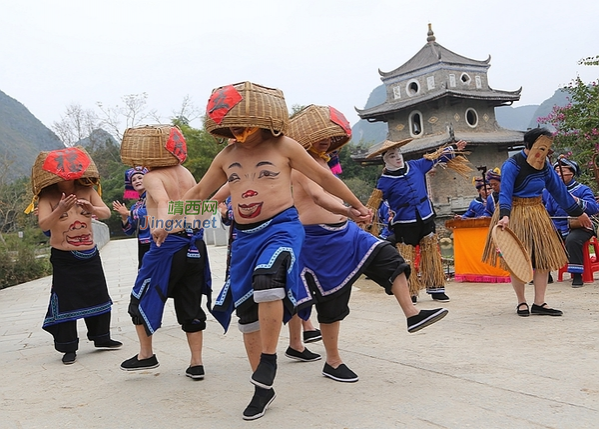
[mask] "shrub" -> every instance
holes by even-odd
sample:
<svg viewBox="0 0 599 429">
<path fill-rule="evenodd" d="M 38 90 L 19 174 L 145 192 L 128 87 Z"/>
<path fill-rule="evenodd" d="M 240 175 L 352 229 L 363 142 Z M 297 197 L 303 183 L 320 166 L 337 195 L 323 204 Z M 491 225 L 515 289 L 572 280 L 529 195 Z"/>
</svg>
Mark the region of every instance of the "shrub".
<svg viewBox="0 0 599 429">
<path fill-rule="evenodd" d="M 0 289 L 37 279 L 51 274 L 51 265 L 47 256 L 43 254 L 47 248 L 30 243 L 26 240 L 17 238 L 16 240 L 12 235 L 3 235 L 6 240 L 6 244 L 0 243 Z M 40 237 L 32 237 L 34 241 Z M 18 235 L 14 234 L 15 238 Z"/>
</svg>

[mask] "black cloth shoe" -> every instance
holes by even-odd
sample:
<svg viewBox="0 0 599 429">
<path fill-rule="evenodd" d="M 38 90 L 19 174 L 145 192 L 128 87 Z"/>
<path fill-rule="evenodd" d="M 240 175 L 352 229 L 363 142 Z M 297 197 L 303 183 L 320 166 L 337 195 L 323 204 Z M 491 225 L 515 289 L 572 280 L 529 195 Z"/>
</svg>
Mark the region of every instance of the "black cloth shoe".
<svg viewBox="0 0 599 429">
<path fill-rule="evenodd" d="M 195 366 L 191 366 L 187 368 L 186 372 L 186 376 L 191 378 L 195 380 L 200 380 L 204 378 L 205 374 L 203 365 L 197 365 Z"/>
<path fill-rule="evenodd" d="M 544 303 L 540 306 L 537 305 L 533 303 L 531 307 L 531 314 L 543 315 L 556 316 L 562 316 L 563 312 L 559 310 L 551 308 L 545 307 L 548 304 Z"/>
<path fill-rule="evenodd" d="M 450 298 L 444 293 L 431 293 L 431 298 L 436 301 L 443 302 L 449 302 L 450 300 Z"/>
<path fill-rule="evenodd" d="M 530 312 L 529 307 L 527 303 L 524 302 L 517 305 L 517 315 L 524 317 L 528 317 L 530 314 Z M 521 306 L 525 306 L 525 308 L 524 309 L 520 309 Z"/>
<path fill-rule="evenodd" d="M 272 389 L 274 382 L 277 367 L 276 364 L 273 365 L 269 363 L 265 362 L 261 359 L 260 363 L 252 375 L 250 381 L 253 384 L 264 389 Z"/>
<path fill-rule="evenodd" d="M 439 309 L 427 310 L 421 310 L 417 315 L 409 317 L 407 320 L 407 329 L 409 333 L 413 333 L 418 331 L 442 319 L 448 314 L 448 310 L 443 308 L 437 308 Z"/>
<path fill-rule="evenodd" d="M 336 368 L 334 368 L 327 363 L 325 363 L 322 373 L 325 376 L 337 381 L 344 382 L 357 382 L 359 379 L 358 375 L 348 368 L 345 364 L 341 364 Z"/>
<path fill-rule="evenodd" d="M 289 346 L 285 353 L 285 356 L 292 359 L 304 362 L 309 362 L 316 361 L 321 359 L 321 355 L 310 351 L 306 347 L 302 353 L 290 347 Z"/>
<path fill-rule="evenodd" d="M 63 355 L 62 360 L 63 364 L 68 365 L 73 364 L 76 360 L 76 352 L 68 352 Z"/>
<path fill-rule="evenodd" d="M 320 330 L 318 329 L 314 329 L 316 330 L 304 331 L 303 334 L 303 342 L 305 343 L 309 343 L 318 341 L 322 339 L 322 335 Z"/>
<path fill-rule="evenodd" d="M 259 418 L 263 416 L 269 406 L 274 400 L 276 396 L 274 389 L 265 389 L 255 386 L 255 392 L 250 403 L 243 412 L 243 416 L 242 416 L 244 420 L 254 420 Z"/>
<path fill-rule="evenodd" d="M 413 295 L 412 297 L 411 295 L 411 299 L 412 303 L 416 304 L 417 302 L 417 296 Z"/>
<path fill-rule="evenodd" d="M 94 345 L 96 348 L 117 349 L 121 347 L 122 343 L 118 341 L 110 339 L 109 340 L 102 342 L 98 342 L 94 341 Z"/>
<path fill-rule="evenodd" d="M 572 287 L 574 288 L 578 288 L 583 286 L 584 284 L 582 277 L 582 274 L 578 273 L 574 273 L 573 276 L 572 283 Z"/>
<path fill-rule="evenodd" d="M 139 360 L 137 355 L 129 359 L 122 362 L 120 368 L 126 371 L 132 371 L 157 368 L 160 365 L 154 353 L 154 355 L 150 358 Z"/>
</svg>

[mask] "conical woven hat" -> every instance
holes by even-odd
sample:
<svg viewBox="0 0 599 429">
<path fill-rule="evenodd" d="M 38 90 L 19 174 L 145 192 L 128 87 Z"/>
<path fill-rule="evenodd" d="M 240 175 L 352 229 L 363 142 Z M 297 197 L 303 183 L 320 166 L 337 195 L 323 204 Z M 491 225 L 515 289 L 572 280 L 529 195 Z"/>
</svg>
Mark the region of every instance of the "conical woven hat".
<svg viewBox="0 0 599 429">
<path fill-rule="evenodd" d="M 174 166 L 182 163 L 186 160 L 187 154 L 187 150 L 185 138 L 178 127 L 171 125 L 158 124 L 156 125 L 146 125 L 129 128 L 124 132 L 120 151 L 122 162 L 127 165 L 134 167 L 159 167 Z"/>
<path fill-rule="evenodd" d="M 233 127 L 256 127 L 269 130 L 276 136 L 286 134 L 289 120 L 289 115 L 282 90 L 265 87 L 249 82 L 243 82 L 214 89 L 208 102 L 205 119 L 205 130 L 218 137 L 235 138 L 228 128 Z"/>
<path fill-rule="evenodd" d="M 98 170 L 95 164 L 87 152 L 83 147 L 77 146 L 51 151 L 42 151 L 37 157 L 32 168 L 31 183 L 34 197 L 38 196 L 42 189 L 57 183 L 64 181 L 86 178 L 98 183 L 100 178 Z"/>
<path fill-rule="evenodd" d="M 289 128 L 287 135 L 302 144 L 307 150 L 314 144 L 325 139 L 330 138 L 331 142 L 328 152 L 337 150 L 347 143 L 351 138 L 351 128 L 349 123 L 342 113 L 330 106 L 323 106 L 309 105 L 296 114 L 290 119 Z"/>
<path fill-rule="evenodd" d="M 386 140 L 379 144 L 372 146 L 369 150 L 369 154 L 365 157 L 368 159 L 373 158 L 378 155 L 386 151 L 396 147 L 400 147 L 404 146 L 409 143 L 414 139 L 409 138 L 400 141 L 396 141 Z"/>
</svg>

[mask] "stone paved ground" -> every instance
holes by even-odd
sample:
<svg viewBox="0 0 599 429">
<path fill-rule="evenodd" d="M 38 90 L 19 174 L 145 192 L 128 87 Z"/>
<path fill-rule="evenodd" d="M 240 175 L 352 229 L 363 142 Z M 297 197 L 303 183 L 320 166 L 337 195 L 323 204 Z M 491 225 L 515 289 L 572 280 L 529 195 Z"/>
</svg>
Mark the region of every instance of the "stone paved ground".
<svg viewBox="0 0 599 429">
<path fill-rule="evenodd" d="M 596 282 L 574 290 L 566 282 L 549 285 L 547 301 L 565 312 L 564 317 L 516 317 L 515 297 L 509 284 L 448 283 L 450 315 L 440 322 L 415 334 L 407 334 L 404 318 L 394 300 L 367 279 L 358 280 L 353 291 L 350 316 L 342 323 L 340 346 L 345 363 L 361 376 L 359 383 L 342 384 L 321 376 L 323 362 L 299 363 L 283 357 L 288 335 L 284 328 L 279 349 L 279 369 L 275 387 L 278 396 L 264 417 L 254 422 L 245 422 L 240 417 L 253 392 L 241 335 L 234 324 L 226 335 L 211 317 L 205 335 L 204 361 L 207 374 L 203 381 L 193 381 L 183 375 L 190 359 L 184 335 L 177 325 L 172 304 L 168 303 L 162 327 L 155 335 L 154 344 L 160 368 L 129 374 L 118 369 L 121 361 L 138 353 L 135 331 L 127 313 L 128 296 L 136 273 L 136 240 L 111 241 L 101 252 L 114 305 L 112 320 L 113 337 L 125 342 L 121 350 L 97 351 L 85 338 L 84 323 L 79 324 L 81 340 L 77 363 L 67 367 L 60 362 L 61 355 L 53 349 L 51 336 L 40 329 L 49 294 L 50 277 L 0 290 L 0 428 L 248 428 L 597 428 L 599 423 L 599 290 Z M 225 266 L 225 247 L 209 246 L 216 287 L 221 287 Z M 435 303 L 422 295 L 418 307 L 435 308 Z M 319 353 L 325 352 L 321 343 L 313 343 L 308 348 Z M 532 285 L 526 293 L 532 300 Z"/>
</svg>

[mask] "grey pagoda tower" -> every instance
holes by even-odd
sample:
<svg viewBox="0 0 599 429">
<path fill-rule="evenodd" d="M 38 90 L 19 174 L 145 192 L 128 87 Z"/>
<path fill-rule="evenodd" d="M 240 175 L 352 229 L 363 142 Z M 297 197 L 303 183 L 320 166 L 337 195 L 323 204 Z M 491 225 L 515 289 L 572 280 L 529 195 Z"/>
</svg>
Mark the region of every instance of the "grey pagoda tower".
<svg viewBox="0 0 599 429">
<path fill-rule="evenodd" d="M 386 101 L 379 105 L 364 110 L 356 109 L 360 117 L 370 122 L 385 121 L 388 127 L 387 139 L 394 141 L 410 138 L 414 140 L 401 149 L 405 159 L 414 159 L 431 152 L 445 144 L 463 140 L 468 142 L 469 159 L 473 167 L 486 166 L 490 169 L 501 165 L 508 158 L 508 151 L 523 143 L 523 132 L 504 129 L 497 124 L 494 107 L 508 105 L 520 99 L 521 88 L 515 91 L 494 90 L 488 84 L 487 73 L 490 66 L 490 55 L 485 61 L 473 60 L 453 52 L 438 44 L 429 23 L 426 43 L 423 48 L 404 64 L 389 73 L 378 70 L 386 90 Z M 451 170 L 436 168 L 428 178 L 429 194 L 437 212 L 441 216 L 464 211 L 477 192 L 470 182 Z M 370 154 L 383 142 L 370 147 Z M 481 174 L 474 168 L 471 177 Z M 357 162 L 364 161 L 362 157 L 353 157 Z"/>
</svg>

